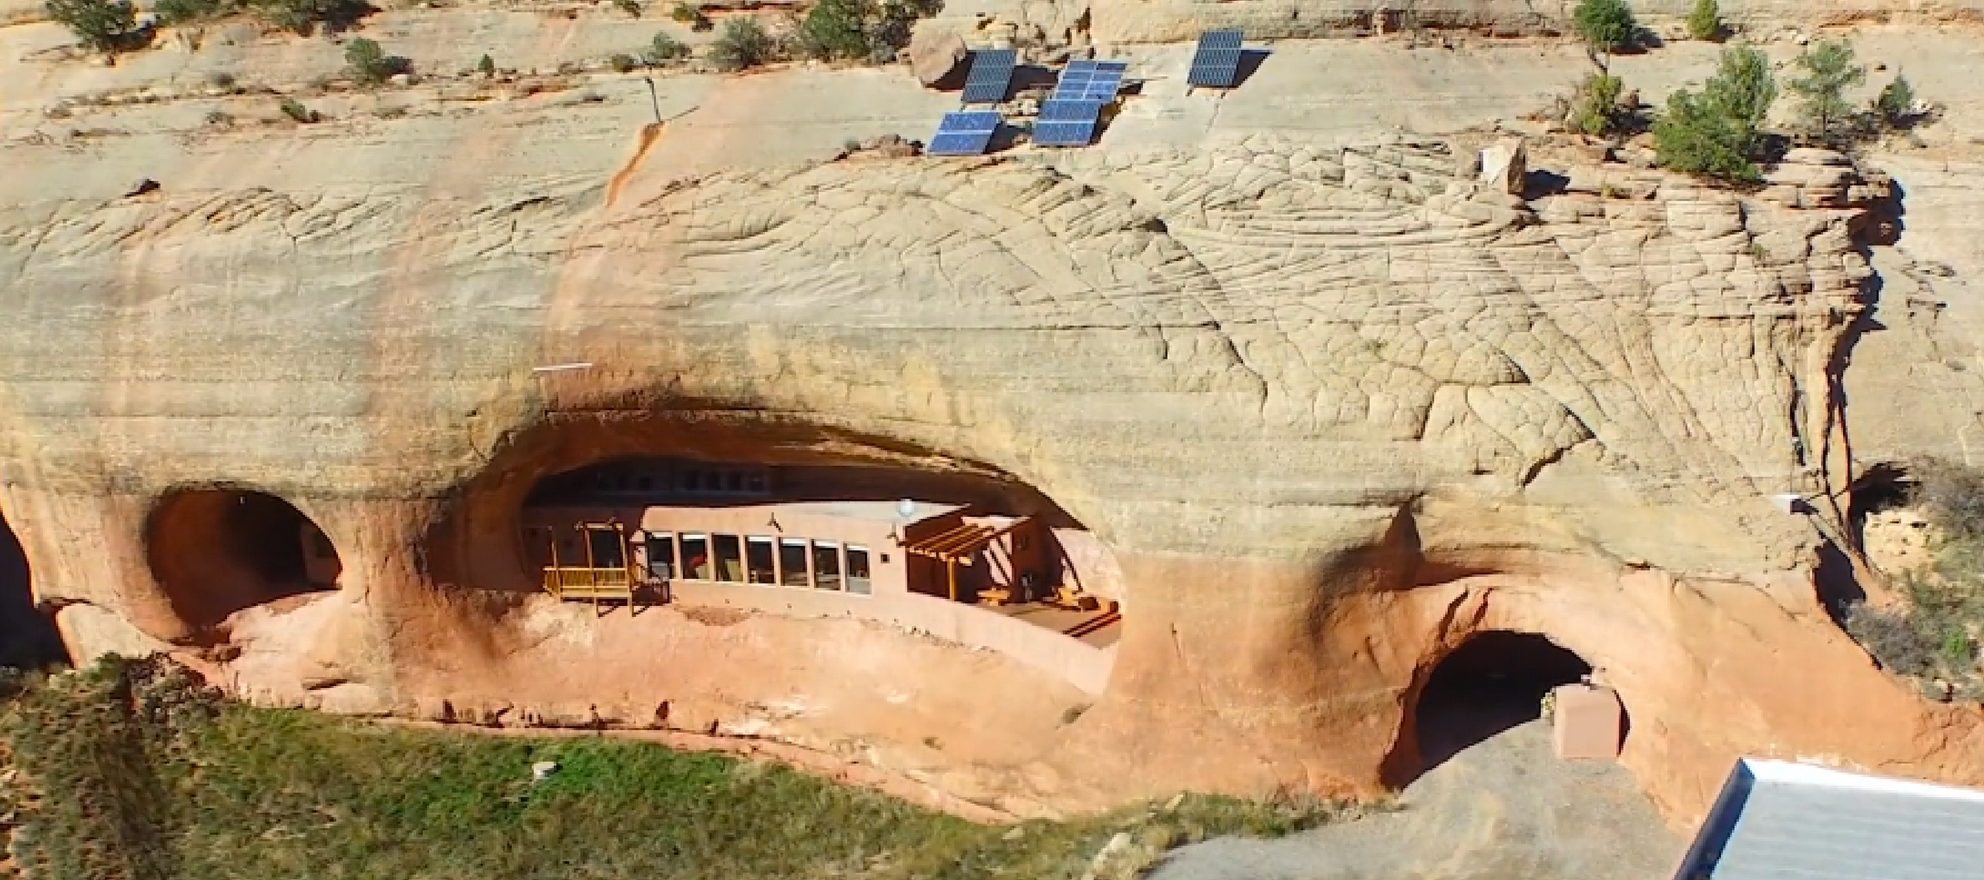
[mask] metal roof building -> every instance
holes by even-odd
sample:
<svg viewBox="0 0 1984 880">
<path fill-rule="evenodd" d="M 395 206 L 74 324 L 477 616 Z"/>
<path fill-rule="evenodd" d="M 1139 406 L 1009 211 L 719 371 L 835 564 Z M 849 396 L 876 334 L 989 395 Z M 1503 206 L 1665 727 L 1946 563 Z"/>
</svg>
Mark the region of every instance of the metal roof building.
<svg viewBox="0 0 1984 880">
<path fill-rule="evenodd" d="M 1842 771 L 1809 764 L 1772 760 L 1742 759 L 1733 770 L 1675 876 L 1675 880 L 1974 880 L 1984 876 L 1984 791 Z"/>
</svg>

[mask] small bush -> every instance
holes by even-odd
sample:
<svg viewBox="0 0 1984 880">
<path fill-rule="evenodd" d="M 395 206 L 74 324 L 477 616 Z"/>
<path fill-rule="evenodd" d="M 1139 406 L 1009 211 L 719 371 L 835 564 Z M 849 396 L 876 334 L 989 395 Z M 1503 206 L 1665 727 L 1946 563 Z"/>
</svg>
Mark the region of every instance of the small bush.
<svg viewBox="0 0 1984 880">
<path fill-rule="evenodd" d="M 490 55 L 485 53 L 480 58 L 477 64 L 476 68 L 479 73 L 486 78 L 492 77 L 496 74 L 497 70 L 495 63 Z"/>
<path fill-rule="evenodd" d="M 1898 76 L 1882 89 L 1874 103 L 1875 111 L 1884 123 L 1892 127 L 1905 127 L 1914 120 L 1917 98 L 1910 83 L 1903 76 Z"/>
<path fill-rule="evenodd" d="M 284 97 L 279 106 L 282 113 L 291 119 L 302 124 L 309 124 L 321 121 L 322 117 L 317 111 L 308 108 L 293 98 Z"/>
<path fill-rule="evenodd" d="M 735 18 L 726 22 L 723 32 L 712 45 L 710 55 L 712 62 L 721 70 L 731 72 L 744 70 L 776 60 L 776 44 L 757 21 L 747 18 Z"/>
<path fill-rule="evenodd" d="M 638 0 L 614 0 L 615 6 L 633 18 L 640 18 L 642 13 L 642 7 Z"/>
<path fill-rule="evenodd" d="M 229 0 L 158 0 L 152 10 L 160 25 L 177 25 L 217 18 L 234 11 L 235 5 Z"/>
<path fill-rule="evenodd" d="M 689 48 L 666 32 L 656 32 L 648 48 L 643 54 L 648 64 L 655 65 L 686 57 L 691 53 Z"/>
<path fill-rule="evenodd" d="M 1692 39 L 1702 41 L 1716 41 L 1722 38 L 1725 30 L 1716 0 L 1697 0 L 1686 21 L 1687 30 Z"/>
<path fill-rule="evenodd" d="M 1776 85 L 1769 72 L 1768 60 L 1757 49 L 1724 49 L 1717 72 L 1698 94 L 1683 89 L 1671 95 L 1665 112 L 1654 126 L 1656 150 L 1660 163 L 1669 169 L 1735 181 L 1754 182 L 1762 176 L 1753 161 L 1760 137 L 1760 128 L 1776 95 Z"/>
<path fill-rule="evenodd" d="M 1638 30 L 1631 8 L 1624 0 L 1580 0 L 1573 12 L 1573 28 L 1594 50 L 1611 53 L 1630 46 Z"/>
<path fill-rule="evenodd" d="M 1948 540 L 1962 542 L 1984 538 L 1984 470 L 1938 459 L 1929 459 L 1914 464 L 1911 468 L 1918 482 L 1910 501 L 1923 507 L 1924 515 L 1942 531 Z"/>
<path fill-rule="evenodd" d="M 713 26 L 712 22 L 698 7 L 685 2 L 678 2 L 671 10 L 670 15 L 671 19 L 677 22 L 691 25 L 692 31 L 700 32 L 711 30 Z"/>
<path fill-rule="evenodd" d="M 825 60 L 855 60 L 880 64 L 893 60 L 897 50 L 907 46 L 916 19 L 933 13 L 938 4 L 897 0 L 820 0 L 798 26 L 793 40 L 798 54 Z"/>
<path fill-rule="evenodd" d="M 273 25 L 307 37 L 319 26 L 333 32 L 347 30 L 375 9 L 363 0 L 250 0 L 255 3 L 259 14 Z"/>
<path fill-rule="evenodd" d="M 1866 68 L 1855 63 L 1854 52 L 1849 44 L 1839 41 L 1818 41 L 1809 46 L 1794 62 L 1804 75 L 1788 80 L 1785 86 L 1801 98 L 1801 108 L 1806 122 L 1820 141 L 1831 142 L 1839 135 L 1842 123 L 1848 122 L 1852 108 L 1843 95 L 1847 89 L 1865 82 Z"/>
<path fill-rule="evenodd" d="M 640 66 L 640 62 L 632 55 L 624 53 L 617 53 L 609 57 L 608 63 L 612 70 L 619 73 L 631 72 Z"/>
<path fill-rule="evenodd" d="M 1605 74 L 1590 74 L 1579 86 L 1571 109 L 1570 124 L 1575 130 L 1588 135 L 1602 135 L 1618 127 L 1621 115 L 1618 102 L 1623 90 L 1623 81 L 1618 77 Z"/>
<path fill-rule="evenodd" d="M 141 47 L 142 38 L 148 34 L 136 24 L 135 8 L 129 0 L 46 0 L 45 7 L 51 19 L 65 26 L 87 46 L 100 51 L 112 52 Z"/>
<path fill-rule="evenodd" d="M 235 90 L 238 84 L 237 77 L 230 72 L 221 71 L 209 74 L 208 81 L 215 88 L 230 91 Z"/>
<path fill-rule="evenodd" d="M 364 84 L 376 85 L 384 82 L 393 76 L 411 72 L 412 66 L 410 60 L 402 56 L 386 55 L 378 43 L 367 38 L 357 38 L 348 43 L 345 50 L 346 65 L 353 78 Z"/>
<path fill-rule="evenodd" d="M 229 114 L 223 111 L 217 109 L 208 112 L 205 116 L 205 121 L 208 125 L 221 126 L 226 126 L 231 125 L 233 121 L 233 117 Z"/>
<path fill-rule="evenodd" d="M 808 56 L 825 60 L 846 59 L 866 59 L 871 52 L 866 31 L 867 20 L 876 15 L 876 8 L 872 0 L 820 0 L 811 9 L 797 30 L 797 41 L 801 52 Z"/>
</svg>

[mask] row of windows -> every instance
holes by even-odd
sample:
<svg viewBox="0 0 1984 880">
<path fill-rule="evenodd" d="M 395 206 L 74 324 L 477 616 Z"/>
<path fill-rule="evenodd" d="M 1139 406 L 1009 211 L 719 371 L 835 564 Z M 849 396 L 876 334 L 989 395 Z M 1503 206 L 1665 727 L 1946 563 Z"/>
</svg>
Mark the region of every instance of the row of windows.
<svg viewBox="0 0 1984 880">
<path fill-rule="evenodd" d="M 653 577 L 824 589 L 867 595 L 873 590 L 869 550 L 866 546 L 802 538 L 692 533 L 644 532 L 646 568 Z"/>
<path fill-rule="evenodd" d="M 559 481 L 567 488 L 595 492 L 613 493 L 666 492 L 712 495 L 764 495 L 770 491 L 769 473 L 762 469 L 686 467 L 660 467 L 645 469 L 617 468 L 578 474 Z"/>
</svg>

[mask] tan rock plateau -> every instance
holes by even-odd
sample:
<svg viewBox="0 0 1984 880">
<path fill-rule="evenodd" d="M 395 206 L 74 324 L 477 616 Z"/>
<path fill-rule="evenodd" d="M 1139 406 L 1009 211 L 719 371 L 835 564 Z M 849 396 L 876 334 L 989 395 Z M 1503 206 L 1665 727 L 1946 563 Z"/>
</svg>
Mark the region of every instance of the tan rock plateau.
<svg viewBox="0 0 1984 880">
<path fill-rule="evenodd" d="M 231 25 L 105 66 L 64 56 L 65 31 L 36 21 L 0 33 L 0 508 L 73 655 L 172 650 L 244 698 L 331 711 L 506 726 L 623 727 L 762 741 L 1001 815 L 1052 815 L 1180 789 L 1373 795 L 1424 770 L 1422 698 L 1443 658 L 1484 632 L 1531 633 L 1575 653 L 1626 705 L 1622 760 L 1672 821 L 1697 819 L 1738 754 L 1793 756 L 1984 784 L 1984 712 L 1931 701 L 1881 671 L 1827 614 L 1826 547 L 1857 557 L 1848 509 L 1865 462 L 1966 449 L 1978 426 L 1975 314 L 1929 307 L 1984 271 L 1976 240 L 1974 33 L 1922 23 L 1967 18 L 1976 4 L 1728 3 L 1730 15 L 1784 27 L 1897 19 L 1858 33 L 1863 57 L 1900 65 L 1952 113 L 1920 146 L 1876 150 L 1860 168 L 1827 151 L 1793 150 L 1755 191 L 1728 191 L 1532 137 L 1520 194 L 1479 175 L 1476 157 L 1587 70 L 1578 48 L 1542 39 L 1423 51 L 1380 40 L 1285 41 L 1238 92 L 1187 95 L 1181 45 L 1123 48 L 1148 79 L 1093 148 L 953 159 L 846 150 L 879 134 L 924 139 L 957 95 L 924 90 L 907 67 L 616 74 L 594 62 L 677 26 L 576 7 L 570 16 L 481 8 L 387 10 L 363 29 L 427 75 L 403 87 L 366 91 L 309 84 L 343 65 L 336 45 Z M 769 591 L 602 614 L 543 592 L 520 519 L 540 478 L 629 455 L 861 470 L 879 502 L 917 493 L 1046 519 L 1091 593 L 1121 602 L 1120 638 L 1036 653 L 979 607 L 930 602 L 890 615 Z M 1210 23 L 1300 21 L 1261 40 L 1372 28 L 1371 4 L 1249 2 L 1037 4 L 993 16 L 1038 23 L 1052 46 L 1171 41 Z M 1512 3 L 1418 3 L 1429 23 L 1530 36 L 1560 27 L 1561 12 Z M 1617 62 L 1650 102 L 1709 71 L 1715 47 L 1681 43 Z M 263 548 L 318 531 L 307 583 L 273 591 Z M 281 118 L 272 92 L 296 96 L 331 118 L 305 126 Z M 465 73 L 485 51 L 507 72 L 491 80 Z"/>
</svg>

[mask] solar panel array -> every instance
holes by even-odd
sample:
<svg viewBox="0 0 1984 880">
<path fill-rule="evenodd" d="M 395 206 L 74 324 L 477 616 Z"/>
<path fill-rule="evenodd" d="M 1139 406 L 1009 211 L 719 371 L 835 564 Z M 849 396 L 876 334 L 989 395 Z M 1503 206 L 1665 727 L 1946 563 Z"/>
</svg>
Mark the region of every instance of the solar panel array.
<svg viewBox="0 0 1984 880">
<path fill-rule="evenodd" d="M 947 112 L 925 151 L 929 155 L 954 156 L 984 155 L 1002 122 L 1001 114 L 991 111 Z"/>
<path fill-rule="evenodd" d="M 1206 30 L 1200 37 L 1187 80 L 1189 87 L 1233 88 L 1236 84 L 1242 52 L 1243 32 L 1239 29 Z"/>
<path fill-rule="evenodd" d="M 1115 98 L 1127 70 L 1127 62 L 1079 60 L 1070 62 L 1061 74 L 1051 96 L 1053 100 L 1073 99 L 1110 101 Z"/>
<path fill-rule="evenodd" d="M 1017 51 L 1013 49 L 973 50 L 971 65 L 963 91 L 963 102 L 967 104 L 1005 102 L 1010 88 L 1010 83 L 1017 61 Z"/>
<path fill-rule="evenodd" d="M 1042 104 L 1038 118 L 1033 129 L 1032 142 L 1039 146 L 1087 146 L 1093 141 L 1105 101 L 1096 99 L 1051 99 Z"/>
</svg>

